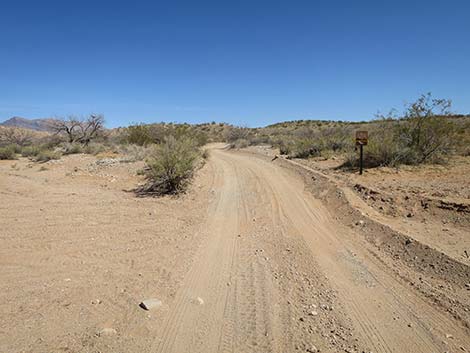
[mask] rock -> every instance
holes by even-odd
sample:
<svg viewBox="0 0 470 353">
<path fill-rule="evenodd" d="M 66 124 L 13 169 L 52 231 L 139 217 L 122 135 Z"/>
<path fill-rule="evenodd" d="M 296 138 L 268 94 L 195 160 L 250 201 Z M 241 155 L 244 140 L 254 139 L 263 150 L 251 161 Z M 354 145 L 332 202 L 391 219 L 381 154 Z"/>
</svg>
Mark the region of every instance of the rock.
<svg viewBox="0 0 470 353">
<path fill-rule="evenodd" d="M 310 353 L 315 353 L 320 351 L 315 347 L 317 346 L 312 345 L 311 347 L 306 349 L 306 351 Z"/>
<path fill-rule="evenodd" d="M 310 312 L 309 315 L 313 316 L 317 316 L 318 314 L 318 312 L 314 310 Z"/>
<path fill-rule="evenodd" d="M 162 302 L 158 299 L 146 299 L 139 304 L 140 307 L 146 310 L 150 310 L 158 308 L 161 306 L 162 306 Z"/>
<path fill-rule="evenodd" d="M 117 334 L 117 331 L 115 329 L 111 328 L 104 328 L 98 332 L 98 336 L 102 337 L 103 336 L 111 336 Z"/>
<path fill-rule="evenodd" d="M 101 300 L 99 299 L 94 299 L 96 300 L 92 300 L 91 303 L 94 304 L 100 304 L 101 302 Z"/>
<path fill-rule="evenodd" d="M 445 335 L 447 339 L 452 339 L 453 337 L 453 335 L 449 334 L 447 334 Z"/>
<path fill-rule="evenodd" d="M 410 212 L 405 216 L 409 218 L 410 218 L 414 216 L 414 214 Z"/>
<path fill-rule="evenodd" d="M 198 304 L 201 305 L 205 304 L 204 303 L 204 300 L 200 297 L 199 297 L 196 299 Z"/>
<path fill-rule="evenodd" d="M 412 240 L 410 239 L 406 239 L 405 244 L 406 245 L 408 245 L 412 243 Z"/>
</svg>

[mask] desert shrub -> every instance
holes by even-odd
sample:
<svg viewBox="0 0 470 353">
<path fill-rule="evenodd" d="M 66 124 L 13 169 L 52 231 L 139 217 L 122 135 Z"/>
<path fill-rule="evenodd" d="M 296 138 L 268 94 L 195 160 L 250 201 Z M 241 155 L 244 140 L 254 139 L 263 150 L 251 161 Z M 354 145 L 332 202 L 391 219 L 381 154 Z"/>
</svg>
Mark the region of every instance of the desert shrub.
<svg viewBox="0 0 470 353">
<path fill-rule="evenodd" d="M 51 150 L 45 149 L 41 150 L 40 150 L 38 154 L 34 157 L 34 161 L 39 162 L 47 162 L 47 161 L 60 159 L 61 155 L 59 152 Z"/>
<path fill-rule="evenodd" d="M 246 139 L 237 139 L 237 140 L 232 142 L 230 145 L 231 148 L 239 149 L 248 147 L 250 144 L 250 142 Z"/>
<path fill-rule="evenodd" d="M 68 143 L 63 146 L 63 154 L 66 155 L 83 153 L 84 151 L 84 149 L 82 145 L 78 143 Z"/>
<path fill-rule="evenodd" d="M 35 136 L 35 135 L 31 130 L 15 127 L 0 127 L 0 146 L 12 145 L 25 146 L 31 144 Z"/>
<path fill-rule="evenodd" d="M 224 133 L 224 137 L 227 143 L 233 143 L 238 140 L 248 140 L 249 134 L 250 136 L 250 130 L 247 128 L 243 127 L 239 127 L 229 126 Z"/>
<path fill-rule="evenodd" d="M 119 147 L 118 152 L 124 155 L 125 155 L 124 161 L 128 162 L 133 162 L 140 161 L 144 160 L 150 156 L 154 150 L 154 146 L 127 145 L 124 145 Z"/>
<path fill-rule="evenodd" d="M 92 141 L 98 138 L 102 138 L 104 134 L 104 118 L 102 115 L 92 114 L 85 119 L 75 117 L 71 116 L 66 119 L 58 119 L 53 121 L 50 127 L 55 134 L 56 135 L 60 135 L 66 138 L 69 143 L 80 143 L 86 146 Z"/>
<path fill-rule="evenodd" d="M 153 194 L 157 195 L 172 194 L 176 194 L 184 191 L 193 175 L 200 153 L 195 141 L 187 137 L 179 139 L 169 135 L 164 142 L 156 147 L 147 162 L 147 167 L 145 171 L 145 175 L 147 179 L 147 183 L 138 190 L 138 194 Z"/>
<path fill-rule="evenodd" d="M 308 140 L 297 140 L 292 144 L 291 151 L 289 154 L 291 157 L 298 158 L 308 158 L 312 156 L 320 156 L 321 152 L 321 147 L 316 141 Z"/>
<path fill-rule="evenodd" d="M 39 146 L 35 145 L 31 145 L 33 146 L 27 146 L 22 148 L 21 151 L 21 155 L 24 157 L 32 157 L 38 155 L 41 150 Z"/>
<path fill-rule="evenodd" d="M 16 159 L 16 154 L 15 149 L 16 151 L 15 145 L 8 145 L 10 146 L 0 147 L 0 160 L 12 160 Z"/>
<path fill-rule="evenodd" d="M 154 141 L 151 135 L 151 128 L 149 125 L 139 124 L 135 124 L 137 125 L 132 125 L 127 128 L 126 133 L 126 143 L 142 146 L 152 143 Z"/>
<path fill-rule="evenodd" d="M 416 102 L 409 104 L 402 117 L 396 117 L 393 111 L 386 116 L 379 116 L 379 120 L 372 123 L 370 127 L 369 144 L 364 147 L 364 163 L 365 167 L 389 166 L 397 166 L 401 164 L 414 165 L 424 163 L 443 163 L 455 150 L 462 139 L 456 138 L 459 132 L 449 113 L 451 103 L 449 100 L 433 99 L 430 94 L 420 96 Z M 345 166 L 357 166 L 359 156 L 357 152 L 355 155 L 348 155 Z"/>
<path fill-rule="evenodd" d="M 83 148 L 83 152 L 87 154 L 89 154 L 96 155 L 105 151 L 106 151 L 106 146 L 100 143 L 94 143 L 92 142 Z"/>
</svg>

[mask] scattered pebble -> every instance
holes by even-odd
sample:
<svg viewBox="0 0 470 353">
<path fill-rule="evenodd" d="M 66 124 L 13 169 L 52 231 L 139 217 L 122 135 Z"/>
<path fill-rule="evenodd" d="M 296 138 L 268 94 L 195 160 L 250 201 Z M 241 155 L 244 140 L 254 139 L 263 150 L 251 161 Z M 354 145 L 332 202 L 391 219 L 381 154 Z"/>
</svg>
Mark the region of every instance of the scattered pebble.
<svg viewBox="0 0 470 353">
<path fill-rule="evenodd" d="M 139 304 L 140 307 L 146 310 L 150 310 L 158 308 L 161 306 L 162 306 L 162 302 L 158 299 L 146 299 Z"/>
<path fill-rule="evenodd" d="M 99 337 L 106 336 L 111 336 L 117 334 L 117 331 L 115 329 L 111 328 L 104 328 L 97 333 Z"/>
</svg>

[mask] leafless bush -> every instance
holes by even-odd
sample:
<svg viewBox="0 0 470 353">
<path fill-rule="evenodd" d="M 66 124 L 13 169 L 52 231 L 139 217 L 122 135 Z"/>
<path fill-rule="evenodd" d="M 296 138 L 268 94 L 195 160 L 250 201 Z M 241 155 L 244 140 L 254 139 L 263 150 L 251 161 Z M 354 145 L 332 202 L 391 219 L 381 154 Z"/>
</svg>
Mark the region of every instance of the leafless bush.
<svg viewBox="0 0 470 353">
<path fill-rule="evenodd" d="M 86 119 L 81 119 L 74 117 L 69 117 L 68 119 L 58 120 L 54 121 L 51 126 L 52 130 L 57 134 L 64 134 L 67 138 L 69 143 L 79 143 L 86 146 L 94 139 L 104 132 L 104 117 L 101 115 L 91 115 Z"/>
<path fill-rule="evenodd" d="M 25 129 L 14 127 L 4 127 L 0 129 L 0 145 L 4 146 L 13 144 L 17 145 L 22 146 L 30 145 L 32 143 L 34 135 L 32 131 Z"/>
</svg>

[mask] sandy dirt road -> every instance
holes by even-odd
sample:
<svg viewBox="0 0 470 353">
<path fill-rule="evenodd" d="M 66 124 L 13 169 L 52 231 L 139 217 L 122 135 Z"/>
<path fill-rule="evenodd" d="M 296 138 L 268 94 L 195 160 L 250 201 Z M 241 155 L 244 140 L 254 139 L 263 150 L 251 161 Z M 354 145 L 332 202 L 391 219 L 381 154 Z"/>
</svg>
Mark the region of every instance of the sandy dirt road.
<svg viewBox="0 0 470 353">
<path fill-rule="evenodd" d="M 359 346 L 374 352 L 439 352 L 463 350 L 470 345 L 469 331 L 437 307 L 432 305 L 399 280 L 380 262 L 364 249 L 358 236 L 347 229 L 338 225 L 322 204 L 305 191 L 300 179 L 289 172 L 256 157 L 213 149 L 212 156 L 217 173 L 217 201 L 212 205 L 210 218 L 206 228 L 207 236 L 194 264 L 178 293 L 162 329 L 157 335 L 155 346 L 157 352 L 229 352 L 238 351 L 282 352 L 292 350 L 280 300 L 281 289 L 271 283 L 269 266 L 253 262 L 248 255 L 241 253 L 240 238 L 255 235 L 260 228 L 272 234 L 275 248 L 276 239 L 298 237 L 308 247 L 317 267 L 337 294 L 342 316 L 348 317 Z M 281 261 L 267 255 L 266 261 Z M 304 261 L 294 255 L 291 261 Z M 322 349 L 342 349 L 327 346 Z M 204 302 L 198 304 L 197 298 L 201 298 Z"/>
<path fill-rule="evenodd" d="M 342 225 L 335 214 L 309 192 L 299 174 L 253 154 L 211 148 L 211 158 L 197 176 L 189 193 L 180 199 L 139 199 L 124 190 L 137 182 L 123 164 L 88 173 L 88 165 L 95 165 L 91 157 L 69 157 L 43 171 L 25 161 L 0 165 L 2 247 L 0 251 L 0 352 L 358 352 L 462 352 L 470 350 L 470 333 L 468 326 L 396 275 L 400 268 L 385 265 L 358 231 Z M 145 311 L 138 307 L 139 300 L 151 297 L 160 298 L 165 305 L 154 311 Z M 100 334 L 103 327 L 113 328 L 113 334 Z"/>
</svg>

